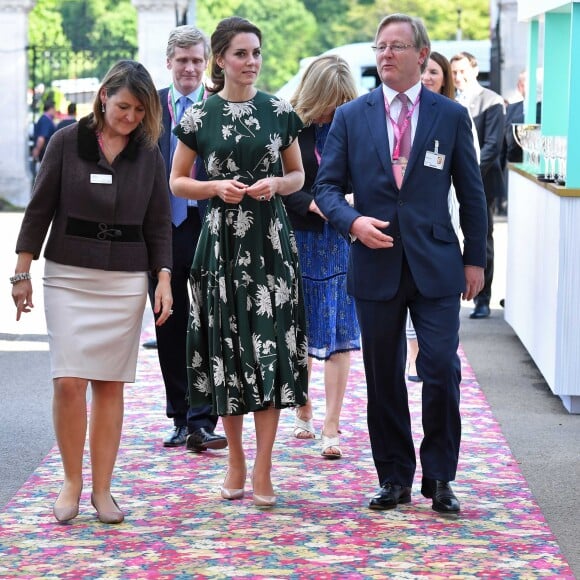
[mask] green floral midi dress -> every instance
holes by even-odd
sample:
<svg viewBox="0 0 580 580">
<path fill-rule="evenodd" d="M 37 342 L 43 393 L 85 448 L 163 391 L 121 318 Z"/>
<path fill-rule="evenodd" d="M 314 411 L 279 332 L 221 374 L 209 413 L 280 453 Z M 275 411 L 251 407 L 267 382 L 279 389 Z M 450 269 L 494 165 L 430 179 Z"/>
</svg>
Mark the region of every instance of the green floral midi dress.
<svg viewBox="0 0 580 580">
<path fill-rule="evenodd" d="M 293 233 L 281 198 L 276 193 L 270 201 L 258 201 L 247 196 L 238 204 L 226 204 L 218 196 L 210 199 L 190 274 L 192 301 L 187 337 L 188 397 L 191 407 L 210 403 L 215 415 L 238 415 L 271 407 L 282 408 L 304 405 L 307 398 L 307 347 L 306 322 L 297 249 Z M 174 131 L 178 138 L 202 157 L 209 180 L 236 179 L 249 185 L 262 178 L 282 175 L 280 151 L 291 145 L 302 128 L 302 123 L 288 102 L 259 91 L 252 100 L 241 102 L 228 102 L 216 94 L 188 109 Z"/>
</svg>

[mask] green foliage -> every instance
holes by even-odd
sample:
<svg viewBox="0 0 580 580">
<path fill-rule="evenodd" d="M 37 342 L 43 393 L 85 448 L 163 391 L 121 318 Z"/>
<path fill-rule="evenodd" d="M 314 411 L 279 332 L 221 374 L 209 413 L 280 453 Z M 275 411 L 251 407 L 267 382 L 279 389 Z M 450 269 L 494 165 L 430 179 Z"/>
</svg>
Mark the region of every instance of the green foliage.
<svg viewBox="0 0 580 580">
<path fill-rule="evenodd" d="M 265 90 L 274 91 L 297 71 L 301 58 L 318 54 L 335 46 L 374 39 L 378 22 L 388 13 L 401 12 L 419 16 L 425 21 L 431 39 L 455 39 L 458 25 L 458 7 L 461 7 L 460 22 L 463 39 L 489 39 L 489 0 L 266 0 L 198 0 L 196 5 L 197 25 L 210 36 L 220 19 L 236 14 L 247 18 L 259 26 L 263 33 L 264 61 L 259 83 Z M 114 60 L 135 55 L 137 45 L 137 23 L 136 12 L 130 0 L 38 0 L 30 15 L 29 39 L 31 45 L 49 45 L 63 49 L 73 48 L 82 58 L 81 71 L 74 72 L 60 50 L 46 57 L 56 78 L 71 76 L 101 76 Z M 114 53 L 106 51 L 112 44 L 120 48 Z"/>
<path fill-rule="evenodd" d="M 67 48 L 71 46 L 70 41 L 64 32 L 63 27 L 62 17 L 57 7 L 57 0 L 39 0 L 29 15 L 29 43 L 56 46 Z"/>
<path fill-rule="evenodd" d="M 349 9 L 351 2 L 350 0 L 303 0 L 305 6 L 314 16 L 316 20 L 318 30 L 316 36 L 310 46 L 310 54 L 318 54 L 337 45 L 344 44 L 342 41 L 343 34 L 342 27 Z"/>
<path fill-rule="evenodd" d="M 74 51 L 84 50 L 88 48 L 90 44 L 90 38 L 96 22 L 103 16 L 104 9 L 103 2 L 96 0 L 85 0 L 81 1 L 73 0 L 61 0 L 60 5 L 60 10 L 63 20 L 63 29 L 66 35 L 70 40 Z"/>
<path fill-rule="evenodd" d="M 48 88 L 53 80 L 58 79 L 93 77 L 102 78 L 112 63 L 122 58 L 134 58 L 137 46 L 137 14 L 130 0 L 38 0 L 29 17 L 29 69 L 31 73 L 31 82 L 33 86 L 44 85 Z"/>
</svg>

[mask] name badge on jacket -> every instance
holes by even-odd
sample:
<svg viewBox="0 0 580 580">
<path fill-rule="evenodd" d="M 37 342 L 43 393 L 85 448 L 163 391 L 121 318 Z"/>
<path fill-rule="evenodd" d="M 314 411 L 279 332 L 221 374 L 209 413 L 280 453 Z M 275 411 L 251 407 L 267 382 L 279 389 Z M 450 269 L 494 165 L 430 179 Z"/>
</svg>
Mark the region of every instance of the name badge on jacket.
<svg viewBox="0 0 580 580">
<path fill-rule="evenodd" d="M 439 145 L 439 141 L 435 139 L 434 151 L 427 151 L 425 155 L 424 165 L 427 167 L 436 168 L 434 169 L 442 170 L 444 166 L 445 156 L 438 152 Z"/>
<path fill-rule="evenodd" d="M 110 174 L 90 174 L 90 183 L 95 184 L 112 184 L 112 175 Z"/>
</svg>

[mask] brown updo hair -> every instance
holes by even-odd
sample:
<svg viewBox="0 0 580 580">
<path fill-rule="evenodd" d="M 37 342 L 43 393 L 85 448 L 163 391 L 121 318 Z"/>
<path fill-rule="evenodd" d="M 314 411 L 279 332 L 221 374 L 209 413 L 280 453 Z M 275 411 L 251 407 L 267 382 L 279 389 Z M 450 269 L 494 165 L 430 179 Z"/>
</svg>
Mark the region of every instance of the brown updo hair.
<svg viewBox="0 0 580 580">
<path fill-rule="evenodd" d="M 210 74 L 212 83 L 212 87 L 208 87 L 209 92 L 216 93 L 222 90 L 225 82 L 223 72 L 216 62 L 217 58 L 223 56 L 229 47 L 233 39 L 237 34 L 244 33 L 255 34 L 258 38 L 261 45 L 262 39 L 262 35 L 260 29 L 255 25 L 249 21 L 239 16 L 234 16 L 223 19 L 219 22 L 215 30 L 211 36 L 211 48 L 212 56 L 210 64 Z"/>
</svg>

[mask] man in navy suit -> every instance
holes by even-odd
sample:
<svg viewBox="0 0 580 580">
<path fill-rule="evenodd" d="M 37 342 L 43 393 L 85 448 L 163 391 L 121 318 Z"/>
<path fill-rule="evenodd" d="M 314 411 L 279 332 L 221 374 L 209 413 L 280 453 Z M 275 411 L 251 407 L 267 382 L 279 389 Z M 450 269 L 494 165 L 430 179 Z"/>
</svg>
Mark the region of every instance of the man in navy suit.
<svg viewBox="0 0 580 580">
<path fill-rule="evenodd" d="M 356 299 L 368 393 L 368 423 L 373 457 L 381 489 L 369 502 L 370 509 L 389 509 L 410 501 L 416 463 L 405 380 L 406 341 L 405 336 L 406 314 L 409 309 L 419 342 L 418 373 L 423 378 L 423 438 L 420 451 L 423 496 L 432 498 L 432 508 L 440 512 L 459 512 L 460 505 L 449 484 L 455 478 L 460 446 L 461 426 L 459 407 L 460 362 L 457 354 L 460 299 L 470 300 L 482 289 L 487 227 L 485 198 L 473 141 L 471 123 L 467 110 L 453 101 L 423 88 L 420 79 L 430 53 L 430 42 L 422 21 L 400 13 L 385 17 L 379 25 L 375 40 L 377 68 L 383 84 L 379 88 L 337 109 L 324 150 L 315 188 L 316 202 L 334 227 L 352 240 L 348 276 L 349 291 Z M 464 239 L 463 251 L 452 225 L 448 209 L 448 193 L 453 180 L 460 205 L 460 221 Z M 398 138 L 410 127 L 411 142 L 409 158 L 401 160 Z M 354 207 L 350 207 L 344 197 L 351 183 L 354 194 Z M 406 98 L 408 112 L 402 125 L 398 116 Z M 398 187 L 397 171 L 404 177 Z"/>
<path fill-rule="evenodd" d="M 209 449 L 221 449 L 227 446 L 226 438 L 214 433 L 218 417 L 211 415 L 211 406 L 189 408 L 186 398 L 187 388 L 186 341 L 190 304 L 188 289 L 189 274 L 201 228 L 201 221 L 205 207 L 171 195 L 173 246 L 173 269 L 171 279 L 173 298 L 173 314 L 164 325 L 155 327 L 159 360 L 166 391 L 166 414 L 174 423 L 174 427 L 164 440 L 164 446 L 171 447 L 186 445 L 189 451 L 200 452 Z M 159 144 L 166 166 L 166 173 L 169 178 L 176 138 L 172 133 L 172 129 L 189 106 L 204 97 L 203 74 L 207 67 L 210 50 L 208 39 L 201 31 L 192 26 L 185 25 L 175 28 L 170 34 L 166 52 L 168 69 L 172 72 L 172 85 L 159 91 L 163 114 L 163 132 Z M 150 283 L 150 303 L 154 303 L 154 285 Z M 203 164 L 196 167 L 199 179 Z"/>
</svg>

